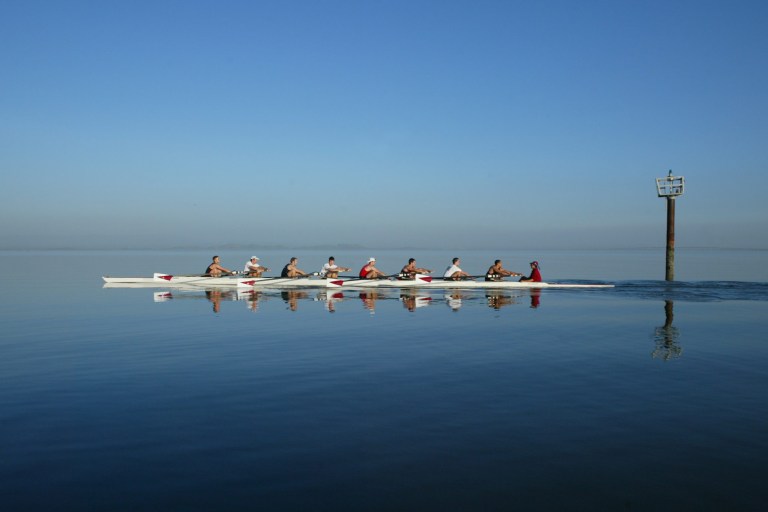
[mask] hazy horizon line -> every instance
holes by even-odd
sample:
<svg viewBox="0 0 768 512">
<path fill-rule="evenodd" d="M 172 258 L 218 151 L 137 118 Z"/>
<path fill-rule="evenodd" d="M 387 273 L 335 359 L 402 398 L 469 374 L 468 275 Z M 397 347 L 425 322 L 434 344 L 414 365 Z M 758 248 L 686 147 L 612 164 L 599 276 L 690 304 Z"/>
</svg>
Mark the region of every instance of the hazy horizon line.
<svg viewBox="0 0 768 512">
<path fill-rule="evenodd" d="M 318 245 L 295 246 L 281 245 L 245 245 L 223 244 L 212 246 L 174 246 L 168 247 L 146 246 L 122 247 L 86 246 L 80 247 L 69 246 L 51 247 L 0 247 L 0 251 L 10 252 L 47 251 L 195 251 L 207 250 L 212 251 L 231 251 L 235 250 L 250 251 L 273 251 L 282 250 L 305 251 L 325 250 L 332 251 L 375 251 L 379 250 L 392 251 L 400 250 L 405 251 L 434 251 L 438 250 L 463 251 L 511 251 L 522 250 L 565 251 L 573 250 L 594 251 L 653 250 L 666 250 L 665 245 L 651 245 L 600 247 L 543 247 L 536 248 L 527 246 L 505 247 L 496 247 L 492 246 L 482 247 L 442 247 L 396 246 L 392 247 L 374 246 L 368 246 L 356 244 Z M 767 247 L 734 247 L 691 245 L 678 245 L 676 249 L 738 250 L 749 251 L 768 251 Z"/>
</svg>

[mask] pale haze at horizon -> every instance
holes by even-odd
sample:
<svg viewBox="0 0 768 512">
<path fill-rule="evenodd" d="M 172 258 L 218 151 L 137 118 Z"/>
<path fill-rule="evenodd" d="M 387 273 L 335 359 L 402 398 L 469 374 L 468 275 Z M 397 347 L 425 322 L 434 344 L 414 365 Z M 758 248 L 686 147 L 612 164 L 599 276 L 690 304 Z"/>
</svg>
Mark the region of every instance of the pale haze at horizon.
<svg viewBox="0 0 768 512">
<path fill-rule="evenodd" d="M 768 248 L 766 148 L 768 109 L 768 4 L 761 2 L 352 2 L 218 2 L 59 3 L 31 1 L 0 6 L 0 64 L 3 76 L 0 100 L 0 219 L 0 248 L 127 248 L 225 245 L 292 246 L 351 244 L 373 247 L 451 247 L 616 248 L 664 245 L 665 203 L 656 197 L 654 179 L 672 172 L 686 177 L 686 194 L 677 201 L 677 243 L 681 246 Z"/>
</svg>

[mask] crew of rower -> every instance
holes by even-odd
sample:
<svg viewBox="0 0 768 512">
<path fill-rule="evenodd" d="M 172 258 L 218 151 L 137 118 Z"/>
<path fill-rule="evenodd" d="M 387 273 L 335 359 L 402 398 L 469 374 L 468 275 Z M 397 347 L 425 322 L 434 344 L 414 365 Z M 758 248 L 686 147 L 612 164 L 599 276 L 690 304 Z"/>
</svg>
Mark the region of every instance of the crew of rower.
<svg viewBox="0 0 768 512">
<path fill-rule="evenodd" d="M 296 267 L 296 265 L 298 262 L 298 258 L 292 257 L 289 262 L 283 269 L 280 277 L 286 278 L 290 278 L 303 277 L 307 276 L 308 274 L 302 270 Z"/>
<path fill-rule="evenodd" d="M 405 266 L 401 270 L 400 274 L 402 278 L 407 279 L 415 279 L 416 274 L 428 274 L 432 272 L 430 269 L 416 267 L 416 262 L 415 258 L 410 258 Z"/>
<path fill-rule="evenodd" d="M 360 270 L 358 275 L 360 279 L 379 279 L 393 277 L 403 280 L 414 280 L 418 274 L 430 274 L 432 270 L 416 266 L 416 258 L 410 258 L 399 274 L 391 276 L 378 269 L 375 265 L 377 260 L 372 256 Z M 486 281 L 500 281 L 507 277 L 515 277 L 520 276 L 520 281 L 542 282 L 538 261 L 530 262 L 531 272 L 529 276 L 525 276 L 521 273 L 508 270 L 504 268 L 501 260 L 497 259 L 488 269 L 484 277 Z M 460 268 L 461 259 L 457 257 L 452 259 L 451 265 L 447 268 L 443 275 L 443 279 L 457 281 L 471 279 L 484 276 L 471 276 Z M 332 255 L 319 272 L 313 275 L 333 279 L 338 278 L 340 272 L 349 272 L 351 268 L 337 265 Z M 269 271 L 269 268 L 261 265 L 258 257 L 252 256 L 246 263 L 242 273 L 250 277 L 262 277 L 263 273 Z M 218 255 L 212 257 L 212 262 L 205 270 L 204 276 L 218 277 L 229 274 L 233 275 L 238 273 L 222 266 Z M 292 278 L 305 277 L 311 275 L 297 267 L 298 258 L 292 257 L 282 270 L 280 277 L 285 278 Z"/>
<path fill-rule="evenodd" d="M 255 256 L 252 256 L 249 261 L 245 263 L 244 272 L 248 277 L 262 277 L 263 272 L 269 271 L 269 268 L 263 266 L 259 264 L 259 258 Z"/>
<path fill-rule="evenodd" d="M 351 268 L 339 266 L 335 263 L 335 259 L 332 255 L 328 261 L 328 263 L 324 264 L 319 274 L 321 278 L 337 279 L 339 272 L 343 272 L 350 271 Z"/>
<path fill-rule="evenodd" d="M 212 257 L 212 263 L 208 265 L 205 271 L 204 275 L 209 276 L 218 277 L 224 274 L 236 274 L 236 272 L 231 270 L 227 269 L 220 264 L 220 258 L 217 254 Z"/>
</svg>

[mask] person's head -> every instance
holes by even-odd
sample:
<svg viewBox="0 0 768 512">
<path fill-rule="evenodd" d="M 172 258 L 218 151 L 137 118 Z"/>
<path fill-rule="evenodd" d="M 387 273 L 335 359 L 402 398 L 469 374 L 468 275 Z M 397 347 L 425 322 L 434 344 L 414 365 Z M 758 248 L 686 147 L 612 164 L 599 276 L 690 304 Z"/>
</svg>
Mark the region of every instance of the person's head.
<svg viewBox="0 0 768 512">
<path fill-rule="evenodd" d="M 496 261 L 495 259 L 494 265 L 499 265 L 503 262 L 499 259 L 497 259 Z"/>
<path fill-rule="evenodd" d="M 452 262 L 455 266 L 460 260 L 460 258 L 456 257 L 452 259 Z"/>
<path fill-rule="evenodd" d="M 529 263 L 532 268 L 538 268 L 539 266 L 539 265 L 538 261 L 533 261 Z"/>
<path fill-rule="evenodd" d="M 415 258 L 409 258 L 408 263 L 409 264 L 415 263 Z"/>
<path fill-rule="evenodd" d="M 293 264 L 297 263 L 298 259 L 297 257 L 293 257 L 290 259 L 290 263 Z"/>
<path fill-rule="evenodd" d="M 253 262 L 255 262 L 259 260 L 259 258 L 255 256 L 253 256 L 249 259 Z"/>
<path fill-rule="evenodd" d="M 335 259 L 332 255 L 330 258 L 329 256 L 328 262 L 331 263 L 335 262 Z"/>
<path fill-rule="evenodd" d="M 369 257 L 368 263 L 371 264 L 375 263 L 376 261 L 377 260 L 373 257 L 371 257 L 370 259 Z"/>
<path fill-rule="evenodd" d="M 219 258 L 219 256 L 218 255 L 214 255 L 212 258 L 213 263 L 214 262 L 218 262 Z"/>
</svg>

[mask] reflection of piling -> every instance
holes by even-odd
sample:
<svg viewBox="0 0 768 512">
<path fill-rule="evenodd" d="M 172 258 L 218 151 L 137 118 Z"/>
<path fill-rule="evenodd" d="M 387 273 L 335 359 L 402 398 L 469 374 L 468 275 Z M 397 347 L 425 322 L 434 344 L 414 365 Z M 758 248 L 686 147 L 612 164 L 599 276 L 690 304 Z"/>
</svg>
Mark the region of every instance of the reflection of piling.
<svg viewBox="0 0 768 512">
<path fill-rule="evenodd" d="M 682 354 L 682 348 L 678 345 L 677 340 L 679 336 L 679 331 L 673 326 L 674 314 L 673 309 L 674 305 L 672 300 L 665 300 L 665 322 L 664 326 L 656 328 L 654 335 L 656 346 L 652 354 L 653 358 L 667 361 L 672 359 L 679 358 Z"/>
<path fill-rule="evenodd" d="M 665 323 L 664 328 L 667 329 L 671 328 L 674 318 L 674 303 L 670 300 L 665 300 Z"/>
<path fill-rule="evenodd" d="M 675 250 L 675 201 L 676 197 L 682 195 L 684 190 L 684 177 L 673 177 L 671 169 L 667 177 L 656 179 L 658 196 L 663 197 L 667 199 L 667 225 L 666 258 L 666 266 L 665 279 L 673 282 L 674 278 L 675 260 L 674 262 Z"/>
</svg>

